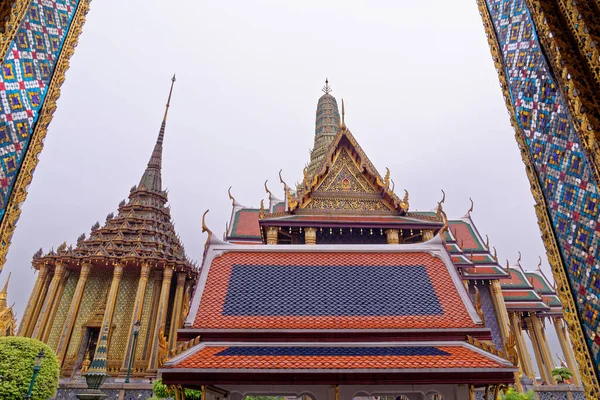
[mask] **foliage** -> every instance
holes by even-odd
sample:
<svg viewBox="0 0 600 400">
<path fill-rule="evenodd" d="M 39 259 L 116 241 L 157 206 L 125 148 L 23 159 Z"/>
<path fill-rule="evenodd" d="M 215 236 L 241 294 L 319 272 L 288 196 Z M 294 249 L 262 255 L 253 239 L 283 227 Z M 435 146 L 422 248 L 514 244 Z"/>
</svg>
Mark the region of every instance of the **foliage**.
<svg viewBox="0 0 600 400">
<path fill-rule="evenodd" d="M 503 400 L 532 400 L 536 397 L 534 397 L 534 392 L 530 390 L 526 393 L 522 393 L 517 391 L 514 387 L 510 387 L 505 395 L 501 396 Z"/>
<path fill-rule="evenodd" d="M 567 380 L 572 379 L 570 378 L 574 375 L 573 374 L 568 368 L 560 367 L 561 368 L 556 368 L 552 370 L 552 374 L 555 379 L 556 379 L 558 383 L 563 383 Z"/>
<path fill-rule="evenodd" d="M 169 394 L 167 390 L 167 386 L 163 384 L 161 379 L 159 379 L 154 381 L 153 386 L 153 392 L 156 399 L 164 399 L 174 397 Z M 202 400 L 201 391 L 190 389 L 185 389 L 185 396 L 186 400 Z"/>
<path fill-rule="evenodd" d="M 31 399 L 36 400 L 44 400 L 53 397 L 58 387 L 59 371 L 59 365 L 53 350 L 45 344 L 35 339 L 10 336 L 12 337 L 0 337 L 0 399 L 22 399 L 28 390 L 33 373 L 34 361 L 39 352 L 43 350 L 45 355 L 39 373 L 36 378 Z"/>
</svg>

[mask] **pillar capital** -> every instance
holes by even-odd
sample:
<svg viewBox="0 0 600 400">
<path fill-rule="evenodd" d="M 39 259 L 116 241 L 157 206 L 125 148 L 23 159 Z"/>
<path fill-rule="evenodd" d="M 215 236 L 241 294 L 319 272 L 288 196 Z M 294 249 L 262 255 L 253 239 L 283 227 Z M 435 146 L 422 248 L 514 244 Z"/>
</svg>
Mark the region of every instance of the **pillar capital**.
<svg viewBox="0 0 600 400">
<path fill-rule="evenodd" d="M 305 233 L 305 244 L 310 245 L 315 245 L 316 243 L 316 232 L 317 232 L 316 228 L 312 227 L 308 227 L 304 229 Z"/>
<path fill-rule="evenodd" d="M 187 277 L 187 273 L 182 271 L 181 272 L 177 272 L 176 277 L 177 275 L 177 285 L 179 286 L 183 286 L 185 283 Z"/>
<path fill-rule="evenodd" d="M 66 268 L 65 263 L 61 261 L 59 261 L 55 263 L 54 274 L 56 275 L 54 276 L 61 277 L 64 275 Z"/>
<path fill-rule="evenodd" d="M 174 270 L 174 266 L 173 265 L 169 265 L 165 267 L 163 271 L 163 279 L 168 279 L 172 277 L 173 275 Z"/>
<path fill-rule="evenodd" d="M 148 278 L 151 270 L 151 264 L 147 262 L 142 262 L 144 263 L 141 263 L 140 275 L 145 278 Z"/>
<path fill-rule="evenodd" d="M 434 236 L 434 230 L 429 229 L 425 229 L 423 230 L 422 231 L 422 239 L 424 242 L 427 241 L 432 240 Z"/>
<path fill-rule="evenodd" d="M 89 262 L 85 262 L 81 264 L 80 275 L 80 280 L 83 276 L 83 278 L 87 278 L 88 275 L 91 270 L 92 264 Z"/>
<path fill-rule="evenodd" d="M 384 232 L 386 233 L 387 243 L 390 244 L 399 244 L 399 230 L 397 229 L 388 229 Z"/>
<path fill-rule="evenodd" d="M 270 245 L 276 245 L 278 242 L 278 227 L 273 226 L 269 226 L 268 228 L 267 226 L 267 244 Z"/>
</svg>

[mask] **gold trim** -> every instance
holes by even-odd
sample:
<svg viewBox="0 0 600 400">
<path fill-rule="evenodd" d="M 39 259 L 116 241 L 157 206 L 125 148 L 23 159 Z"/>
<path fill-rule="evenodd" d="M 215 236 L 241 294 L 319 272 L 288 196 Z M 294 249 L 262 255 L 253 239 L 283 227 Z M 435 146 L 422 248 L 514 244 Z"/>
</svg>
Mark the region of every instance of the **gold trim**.
<svg viewBox="0 0 600 400">
<path fill-rule="evenodd" d="M 31 0 L 15 0 L 11 6 L 11 10 L 9 14 L 9 17 L 5 24 L 4 33 L 0 33 L 0 52 L 1 53 L 3 61 L 9 48 L 16 35 L 18 29 L 30 5 Z"/>
<path fill-rule="evenodd" d="M 478 0 L 478 7 L 483 20 L 483 24 L 495 67 L 497 71 L 507 109 L 510 115 L 510 121 L 515 131 L 515 137 L 520 150 L 530 184 L 530 188 L 535 201 L 535 209 L 542 237 L 554 277 L 558 285 L 558 294 L 563 306 L 564 317 L 568 325 L 571 339 L 573 343 L 577 361 L 580 367 L 581 377 L 584 384 L 587 398 L 597 398 L 600 394 L 600 387 L 593 366 L 593 362 L 588 349 L 582 327 L 577 315 L 572 311 L 577 309 L 570 289 L 558 246 L 551 225 L 544 196 L 534 168 L 532 159 L 525 141 L 525 136 L 518 124 L 514 107 L 510 100 L 509 87 L 491 18 L 484 0 Z"/>
<path fill-rule="evenodd" d="M 60 88 L 65 79 L 65 74 L 69 67 L 69 60 L 73 54 L 79 39 L 89 6 L 89 0 L 80 0 L 54 69 L 53 75 L 49 83 L 45 101 L 40 110 L 38 120 L 35 126 L 26 152 L 24 156 L 10 196 L 6 206 L 6 210 L 0 225 L 0 271 L 2 270 L 15 228 L 16 223 L 21 213 L 20 205 L 24 202 L 27 196 L 27 186 L 31 183 L 33 172 L 38 162 L 38 156 L 43 148 L 43 142 L 56 107 L 56 103 L 60 95 Z M 18 1 L 11 16 L 11 22 L 17 14 L 22 15 L 28 8 L 23 6 L 24 1 Z M 5 54 L 11 41 L 5 41 L 0 46 L 1 55 Z M 10 26 L 12 32 L 19 28 L 17 23 L 16 26 Z"/>
</svg>

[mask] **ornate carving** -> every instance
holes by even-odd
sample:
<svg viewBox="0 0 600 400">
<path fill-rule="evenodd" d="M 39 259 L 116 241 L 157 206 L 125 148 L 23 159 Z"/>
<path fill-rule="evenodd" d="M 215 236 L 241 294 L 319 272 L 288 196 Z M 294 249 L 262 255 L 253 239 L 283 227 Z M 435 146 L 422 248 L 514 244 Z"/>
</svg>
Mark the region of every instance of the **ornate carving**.
<svg viewBox="0 0 600 400">
<path fill-rule="evenodd" d="M 159 331 L 158 338 L 158 367 L 162 366 L 168 354 L 168 345 L 167 340 L 164 333 L 164 324 L 162 324 Z"/>
</svg>

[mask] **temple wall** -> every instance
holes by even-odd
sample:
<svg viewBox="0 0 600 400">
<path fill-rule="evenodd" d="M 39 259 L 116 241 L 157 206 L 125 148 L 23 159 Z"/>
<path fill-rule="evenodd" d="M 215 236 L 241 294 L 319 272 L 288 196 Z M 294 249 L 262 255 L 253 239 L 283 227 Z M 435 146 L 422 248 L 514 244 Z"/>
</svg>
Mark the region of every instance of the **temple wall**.
<svg viewBox="0 0 600 400">
<path fill-rule="evenodd" d="M 52 349 L 56 351 L 65 320 L 68 314 L 71 303 L 77 282 L 79 278 L 79 271 L 70 271 L 70 274 L 65 284 L 65 288 L 60 300 L 57 311 L 55 316 L 47 343 Z"/>
<path fill-rule="evenodd" d="M 485 281 L 478 284 L 478 286 L 480 293 L 482 309 L 485 317 L 485 323 L 486 327 L 491 329 L 492 336 L 492 340 L 498 350 L 503 350 L 503 344 L 500 329 L 497 318 L 497 313 L 494 306 L 489 281 Z"/>
<path fill-rule="evenodd" d="M 150 314 L 152 303 L 152 295 L 154 287 L 154 281 L 149 278 L 146 288 L 145 296 L 143 306 L 141 321 L 141 326 L 136 347 L 135 360 L 138 361 L 144 360 L 144 352 L 146 345 L 146 340 L 150 318 Z"/>
<path fill-rule="evenodd" d="M 62 367 L 72 367 L 81 356 L 79 352 L 85 324 L 92 316 L 94 312 L 102 305 L 105 300 L 107 292 L 107 288 L 110 283 L 112 273 L 108 270 L 94 268 L 90 273 L 84 292 L 72 333 L 68 346 L 67 355 Z"/>
<path fill-rule="evenodd" d="M 139 277 L 139 269 L 129 269 L 125 267 L 122 276 L 115 305 L 115 311 L 113 315 L 112 326 L 112 331 L 108 348 L 108 360 L 109 372 L 114 372 L 113 367 L 120 369 L 122 364 L 127 346 L 127 340 L 129 336 L 131 320 Z"/>
</svg>

